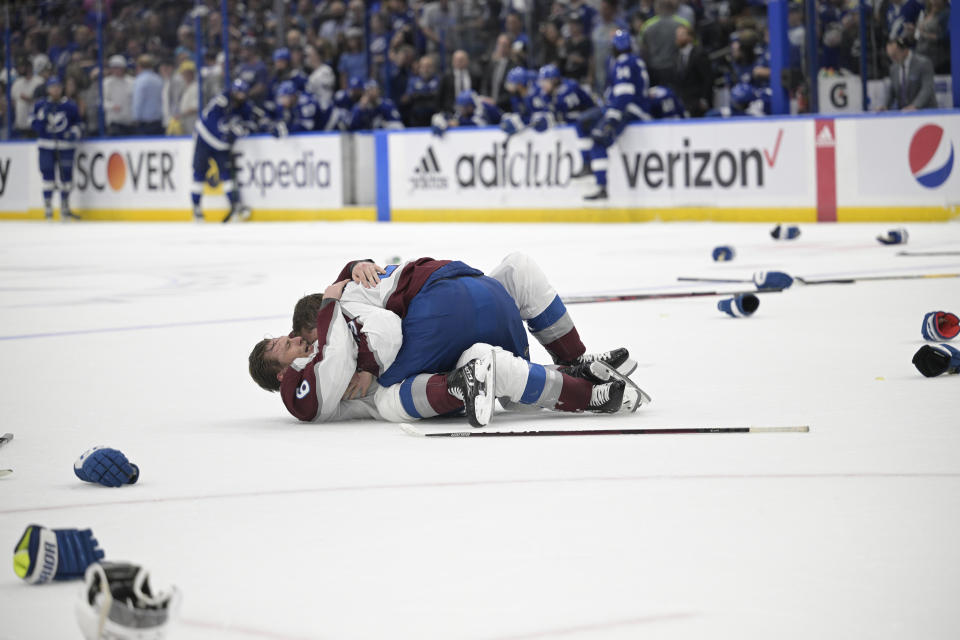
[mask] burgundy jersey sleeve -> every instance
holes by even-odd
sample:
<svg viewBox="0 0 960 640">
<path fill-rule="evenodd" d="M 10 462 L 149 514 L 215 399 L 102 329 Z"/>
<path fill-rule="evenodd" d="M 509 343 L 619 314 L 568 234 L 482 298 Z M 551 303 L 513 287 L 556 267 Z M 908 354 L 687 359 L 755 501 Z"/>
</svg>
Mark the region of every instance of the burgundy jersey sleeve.
<svg viewBox="0 0 960 640">
<path fill-rule="evenodd" d="M 356 264 L 363 262 L 373 262 L 373 259 L 359 259 L 347 263 L 333 283 L 339 282 L 345 280 L 352 280 L 352 271 Z"/>
<path fill-rule="evenodd" d="M 288 411 L 298 419 L 304 421 L 324 421 L 336 415 L 340 400 L 356 368 L 357 346 L 344 318 L 338 300 L 328 299 L 321 304 L 317 322 L 318 336 L 317 350 L 313 358 L 299 358 L 285 370 L 281 385 L 281 396 Z"/>
</svg>

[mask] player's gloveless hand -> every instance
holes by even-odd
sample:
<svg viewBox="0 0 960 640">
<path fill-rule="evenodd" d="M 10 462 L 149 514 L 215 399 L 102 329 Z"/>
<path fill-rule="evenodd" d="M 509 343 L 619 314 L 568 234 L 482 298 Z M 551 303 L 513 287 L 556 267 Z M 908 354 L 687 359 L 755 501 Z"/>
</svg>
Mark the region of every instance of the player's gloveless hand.
<svg viewBox="0 0 960 640">
<path fill-rule="evenodd" d="M 353 376 L 347 388 L 344 393 L 343 399 L 348 399 L 361 398 L 365 397 L 370 387 L 374 380 L 374 376 L 370 372 L 364 371 L 357 371 Z"/>
<path fill-rule="evenodd" d="M 323 299 L 330 299 L 339 300 L 341 297 L 345 286 L 350 280 L 343 280 L 327 287 L 323 294 Z"/>
<path fill-rule="evenodd" d="M 379 282 L 378 274 L 384 274 L 385 270 L 380 266 L 370 262 L 360 262 L 355 265 L 352 271 L 352 280 L 357 283 L 366 288 L 370 288 L 376 286 Z"/>
</svg>

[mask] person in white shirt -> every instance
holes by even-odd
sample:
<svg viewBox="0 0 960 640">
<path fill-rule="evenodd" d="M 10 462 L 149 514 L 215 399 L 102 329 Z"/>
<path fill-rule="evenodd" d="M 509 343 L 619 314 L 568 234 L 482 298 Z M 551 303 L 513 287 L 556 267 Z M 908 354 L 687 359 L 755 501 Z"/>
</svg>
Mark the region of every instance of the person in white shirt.
<svg viewBox="0 0 960 640">
<path fill-rule="evenodd" d="M 178 117 L 183 135 L 192 135 L 199 108 L 199 86 L 196 77 L 196 65 L 191 61 L 185 61 L 178 67 L 185 86 L 180 96 L 178 108 Z"/>
<path fill-rule="evenodd" d="M 122 55 L 113 55 L 108 62 L 108 72 L 103 81 L 103 87 L 105 122 L 108 136 L 121 136 L 133 134 L 133 125 L 132 108 L 134 79 L 127 74 L 127 59 Z"/>
<path fill-rule="evenodd" d="M 34 73 L 32 64 L 28 61 L 23 61 L 18 65 L 19 75 L 12 85 L 11 90 L 15 116 L 14 127 L 18 137 L 34 138 L 36 135 L 31 126 L 31 122 L 34 103 L 34 98 L 37 88 L 43 84 L 43 79 Z"/>
<path fill-rule="evenodd" d="M 322 107 L 326 107 L 331 103 L 335 89 L 336 77 L 334 72 L 330 65 L 325 63 L 314 46 L 306 46 L 305 51 L 306 65 L 308 69 L 312 69 L 306 85 L 306 90 L 315 97 Z"/>
</svg>

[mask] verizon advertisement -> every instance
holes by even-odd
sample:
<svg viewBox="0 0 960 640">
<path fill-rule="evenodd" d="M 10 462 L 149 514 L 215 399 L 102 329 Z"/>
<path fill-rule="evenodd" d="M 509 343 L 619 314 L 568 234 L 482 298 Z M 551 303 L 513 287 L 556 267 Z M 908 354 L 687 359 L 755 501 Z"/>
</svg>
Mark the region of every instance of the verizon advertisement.
<svg viewBox="0 0 960 640">
<path fill-rule="evenodd" d="M 639 208 L 674 207 L 815 206 L 812 121 L 748 121 L 712 126 L 705 123 L 664 123 L 631 126 L 608 151 L 610 198 L 606 206 Z M 596 189 L 592 179 L 570 180 L 583 167 L 574 129 L 567 127 L 541 133 L 526 131 L 509 138 L 496 129 L 450 131 L 442 139 L 425 132 L 403 132 L 389 136 L 391 204 L 394 209 L 461 209 L 582 207 L 582 196 Z"/>
<path fill-rule="evenodd" d="M 921 206 L 960 207 L 960 169 L 957 156 L 960 151 L 960 114 L 942 114 L 848 119 L 835 120 L 837 143 L 837 197 L 839 206 Z"/>
</svg>

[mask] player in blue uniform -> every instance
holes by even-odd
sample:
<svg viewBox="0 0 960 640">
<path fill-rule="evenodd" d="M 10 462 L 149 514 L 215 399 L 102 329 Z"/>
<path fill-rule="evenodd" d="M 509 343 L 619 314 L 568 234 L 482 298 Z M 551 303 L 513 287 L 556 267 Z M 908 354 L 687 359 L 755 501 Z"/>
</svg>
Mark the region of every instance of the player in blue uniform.
<svg viewBox="0 0 960 640">
<path fill-rule="evenodd" d="M 194 218 L 198 223 L 203 221 L 201 202 L 203 186 L 207 179 L 207 173 L 211 161 L 216 164 L 220 180 L 228 197 L 231 209 L 225 221 L 230 220 L 236 213 L 242 219 L 249 218 L 249 210 L 242 206 L 237 188 L 232 178 L 231 146 L 235 140 L 259 128 L 258 119 L 247 99 L 250 87 L 244 80 L 237 78 L 228 86 L 227 90 L 212 99 L 205 108 L 196 123 L 194 136 L 195 144 L 193 163 L 193 177 L 192 198 Z"/>
<path fill-rule="evenodd" d="M 511 112 L 503 115 L 499 126 L 510 136 L 518 132 L 530 124 L 535 113 L 548 110 L 548 105 L 536 82 L 537 72 L 520 67 L 515 67 L 507 73 L 505 88 L 510 95 Z"/>
<path fill-rule="evenodd" d="M 63 95 L 63 84 L 57 76 L 53 75 L 46 83 L 48 97 L 37 101 L 34 106 L 31 125 L 38 136 L 38 146 L 39 166 L 42 176 L 42 182 L 45 216 L 49 220 L 53 218 L 52 199 L 56 184 L 56 171 L 59 166 L 61 203 L 61 220 L 80 219 L 70 211 L 69 197 L 72 186 L 72 176 L 76 141 L 81 137 L 81 121 L 76 104 Z"/>
<path fill-rule="evenodd" d="M 381 97 L 378 83 L 374 80 L 368 80 L 364 86 L 365 90 L 361 98 L 353 108 L 347 127 L 349 131 L 354 131 L 378 129 L 402 129 L 403 125 L 399 111 L 393 101 Z"/>
<path fill-rule="evenodd" d="M 589 169 L 596 179 L 597 191 L 584 197 L 588 201 L 607 200 L 607 179 L 608 157 L 607 150 L 630 122 L 651 119 L 647 110 L 649 80 L 645 64 L 641 59 L 631 53 L 631 40 L 628 32 L 617 30 L 612 38 L 612 51 L 606 89 L 604 95 L 606 103 L 599 118 L 590 131 L 592 143 L 589 153 L 590 158 Z M 582 177 L 587 174 L 586 167 L 576 177 Z M 588 123 L 588 118 L 584 116 L 584 128 Z"/>
<path fill-rule="evenodd" d="M 446 114 L 442 113 L 434 114 L 431 123 L 433 135 L 442 136 L 449 127 L 480 127 L 500 124 L 502 113 L 490 100 L 481 98 L 473 91 L 468 89 L 461 92 L 455 100 L 455 112 L 453 118 L 448 120 Z"/>
<path fill-rule="evenodd" d="M 348 80 L 347 88 L 339 90 L 333 95 L 333 105 L 336 111 L 335 116 L 341 127 L 345 129 L 350 120 L 354 106 L 359 102 L 364 92 L 364 82 L 361 78 L 353 77 Z"/>
<path fill-rule="evenodd" d="M 688 117 L 686 110 L 682 102 L 671 88 L 660 86 L 653 86 L 648 91 L 648 111 L 653 119 L 680 119 Z"/>
<path fill-rule="evenodd" d="M 583 167 L 578 175 L 589 175 L 589 170 L 590 154 L 593 144 L 590 134 L 591 129 L 602 116 L 602 107 L 597 106 L 592 96 L 572 80 L 563 79 L 556 65 L 549 64 L 541 67 L 538 75 L 540 91 L 547 108 L 538 110 L 532 119 L 531 126 L 537 131 L 542 131 L 556 123 L 569 123 L 575 126 Z"/>
<path fill-rule="evenodd" d="M 730 106 L 712 109 L 705 113 L 706 117 L 729 117 L 752 116 L 757 117 L 772 114 L 772 92 L 771 88 L 759 89 L 744 81 L 733 86 L 730 92 Z"/>
<path fill-rule="evenodd" d="M 312 95 L 300 92 L 292 80 L 288 80 L 281 83 L 276 90 L 276 106 L 272 116 L 279 131 L 285 131 L 291 133 L 315 131 L 328 131 L 334 129 L 338 122 L 333 105 L 323 108 Z"/>
</svg>

